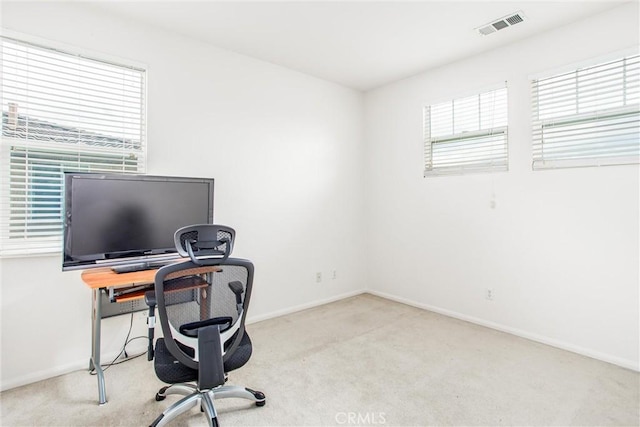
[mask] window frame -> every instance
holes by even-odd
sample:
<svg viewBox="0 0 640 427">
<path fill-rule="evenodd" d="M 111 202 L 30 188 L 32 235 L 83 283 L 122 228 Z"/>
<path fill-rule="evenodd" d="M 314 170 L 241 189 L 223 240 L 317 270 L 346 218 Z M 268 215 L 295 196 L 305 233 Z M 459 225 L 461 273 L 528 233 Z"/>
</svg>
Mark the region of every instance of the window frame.
<svg viewBox="0 0 640 427">
<path fill-rule="evenodd" d="M 631 165 L 640 163 L 640 142 L 634 154 L 615 155 L 615 150 L 626 147 L 622 144 L 601 147 L 607 144 L 604 136 L 593 135 L 590 143 L 572 144 L 579 148 L 563 156 L 556 154 L 562 147 L 559 143 L 555 148 L 551 143 L 545 146 L 545 130 L 562 135 L 562 127 L 566 128 L 564 136 L 588 134 L 586 131 L 579 132 L 579 126 L 596 128 L 599 123 L 603 128 L 608 122 L 619 120 L 631 127 L 640 125 L 640 104 L 627 104 L 627 95 L 629 91 L 627 68 L 622 69 L 620 77 L 623 81 L 622 92 L 623 105 L 591 109 L 591 111 L 580 112 L 584 99 L 590 96 L 580 94 L 579 73 L 629 59 L 640 61 L 638 48 L 628 49 L 566 65 L 558 69 L 537 74 L 529 77 L 529 84 L 531 92 L 530 106 L 531 110 L 532 161 L 531 166 L 533 171 L 566 168 L 623 165 Z M 575 98 L 571 102 L 575 104 L 576 113 L 558 115 L 540 119 L 540 111 L 539 82 L 570 75 L 575 73 Z M 589 151 L 588 144 L 600 145 Z M 591 156 L 580 154 L 590 151 Z M 594 80 L 601 76 L 590 76 Z M 602 102 L 613 102 L 606 98 Z M 607 72 L 604 68 L 602 74 Z M 549 154 L 545 156 L 545 151 Z"/>
<path fill-rule="evenodd" d="M 506 81 L 499 85 L 494 85 L 473 91 L 467 95 L 448 99 L 442 102 L 432 103 L 423 107 L 424 177 L 447 175 L 460 175 L 473 173 L 504 172 L 509 170 L 509 159 L 508 86 Z M 482 97 L 488 95 L 498 96 L 500 91 L 504 91 L 504 111 L 504 124 L 490 127 L 482 127 L 482 119 L 478 119 L 478 129 L 467 131 L 455 132 L 455 103 L 477 97 L 478 101 L 478 114 L 480 118 L 483 113 L 482 104 Z M 474 159 L 467 157 L 451 165 L 434 165 L 434 147 L 438 144 L 457 144 L 466 147 L 467 155 L 475 150 L 468 145 L 474 143 L 477 147 L 475 152 L 487 155 L 494 155 L 488 159 Z M 431 113 L 434 108 L 451 102 L 452 125 L 452 133 L 439 136 L 432 136 L 431 131 L 433 127 Z M 494 109 L 490 110 L 484 110 L 484 114 L 491 112 L 491 117 L 495 122 Z M 463 148 L 451 147 L 464 155 Z M 447 147 L 442 145 L 443 153 Z"/>
<path fill-rule="evenodd" d="M 115 138 L 104 133 L 94 133 L 85 139 L 80 135 L 75 144 L 59 140 L 53 131 L 43 139 L 20 135 L 18 131 L 12 133 L 5 128 L 12 119 L 9 105 L 12 100 L 3 99 L 0 139 L 0 162 L 2 166 L 0 176 L 0 206 L 2 213 L 0 224 L 0 257 L 19 257 L 61 253 L 64 209 L 64 186 L 63 177 L 65 171 L 86 171 L 88 163 L 95 167 L 94 172 L 128 173 L 132 161 L 136 166 L 130 173 L 146 174 L 147 144 L 147 111 L 148 69 L 144 64 L 12 31 L 4 31 L 0 40 L 0 52 L 4 52 L 5 41 L 31 46 L 55 54 L 60 54 L 59 58 L 75 57 L 79 61 L 91 61 L 131 72 L 139 73 L 140 83 L 140 97 L 135 109 L 137 124 L 135 128 L 139 135 L 139 142 L 126 138 L 118 139 L 118 145 L 114 145 L 108 140 Z M 56 180 L 52 187 L 57 207 L 45 206 L 41 211 L 59 212 L 60 223 L 57 231 L 52 225 L 47 235 L 38 236 L 34 227 L 30 232 L 28 223 L 29 209 L 33 209 L 33 194 L 51 183 L 36 182 L 43 179 Z M 21 195 L 24 213 L 16 216 L 11 215 L 11 200 L 15 179 L 14 172 L 23 173 L 18 168 L 11 170 L 19 162 L 13 162 L 13 154 L 22 150 L 36 155 L 33 160 L 24 158 L 24 176 L 31 175 L 32 183 L 25 182 L 24 186 L 31 185 L 28 194 Z M 16 237 L 18 233 L 10 231 L 13 221 L 21 220 L 21 216 L 27 221 L 22 227 L 24 232 L 22 237 Z M 58 168 L 58 172 L 34 171 L 38 164 L 50 162 L 52 168 Z M 50 119 L 50 124 L 61 129 L 69 129 L 68 125 Z M 12 117 L 18 120 L 25 117 L 29 120 L 42 120 L 36 116 L 21 115 Z M 109 167 L 119 157 L 123 162 L 116 170 Z M 71 155 L 76 157 L 75 167 L 69 167 Z M 79 135 L 85 134 L 85 128 L 78 127 Z M 3 81 L 5 69 L 3 65 L 0 70 Z M 131 160 L 131 155 L 135 155 L 135 160 Z M 38 226 L 37 219 L 34 224 Z"/>
</svg>

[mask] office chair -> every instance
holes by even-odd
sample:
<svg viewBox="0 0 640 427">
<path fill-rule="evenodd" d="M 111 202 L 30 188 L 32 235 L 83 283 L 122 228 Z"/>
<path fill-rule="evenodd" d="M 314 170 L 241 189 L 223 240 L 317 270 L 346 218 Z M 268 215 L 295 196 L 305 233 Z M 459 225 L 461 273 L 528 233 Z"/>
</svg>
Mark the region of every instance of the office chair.
<svg viewBox="0 0 640 427">
<path fill-rule="evenodd" d="M 171 394 L 186 395 L 168 408 L 150 425 L 154 427 L 165 425 L 180 414 L 198 405 L 207 414 L 209 426 L 220 426 L 213 400 L 232 397 L 248 399 L 263 407 L 266 396 L 261 392 L 238 386 L 225 385 L 227 373 L 244 365 L 250 358 L 252 351 L 251 340 L 245 330 L 245 320 L 251 294 L 254 268 L 249 260 L 230 258 L 235 232 L 229 227 L 208 224 L 184 227 L 176 231 L 174 238 L 178 252 L 190 259 L 161 267 L 155 275 L 155 290 L 145 295 L 152 316 L 156 303 L 159 318 L 164 337 L 156 339 L 155 350 L 150 352 L 149 358 L 154 360 L 155 372 L 160 380 L 171 385 L 161 388 L 156 395 L 156 400 L 161 401 Z M 153 324 L 155 320 L 150 318 L 150 340 L 153 340 Z"/>
</svg>

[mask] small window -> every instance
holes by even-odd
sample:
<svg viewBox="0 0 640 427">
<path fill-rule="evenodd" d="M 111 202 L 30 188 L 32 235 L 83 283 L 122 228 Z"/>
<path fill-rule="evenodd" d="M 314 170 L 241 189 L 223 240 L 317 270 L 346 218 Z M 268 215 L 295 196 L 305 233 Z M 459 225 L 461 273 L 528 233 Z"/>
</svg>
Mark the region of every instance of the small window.
<svg viewBox="0 0 640 427">
<path fill-rule="evenodd" d="M 1 187 L 0 207 L 3 213 L 0 224 L 1 242 L 0 251 L 2 255 L 61 251 L 63 196 L 63 175 L 65 171 L 80 172 L 145 173 L 145 71 L 138 68 L 110 63 L 3 37 L 2 44 L 1 86 L 2 92 Z"/>
<path fill-rule="evenodd" d="M 639 117 L 640 83 L 640 56 L 634 55 L 620 59 L 543 78 L 532 80 L 533 169 L 628 164 L 638 163 L 640 151 Z"/>
<path fill-rule="evenodd" d="M 507 87 L 424 107 L 425 175 L 457 174 L 471 172 L 504 171 L 508 170 Z"/>
</svg>

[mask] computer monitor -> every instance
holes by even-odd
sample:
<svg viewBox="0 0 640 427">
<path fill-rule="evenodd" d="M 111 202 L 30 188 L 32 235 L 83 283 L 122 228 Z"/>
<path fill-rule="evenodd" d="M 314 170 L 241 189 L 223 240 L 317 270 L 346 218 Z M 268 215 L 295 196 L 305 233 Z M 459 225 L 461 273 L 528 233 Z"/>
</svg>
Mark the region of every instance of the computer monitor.
<svg viewBox="0 0 640 427">
<path fill-rule="evenodd" d="M 63 229 L 63 270 L 82 269 L 107 266 L 124 267 L 128 265 L 148 266 L 165 262 L 178 257 L 174 244 L 173 235 L 176 230 L 187 225 L 213 223 L 214 179 L 206 178 L 68 172 L 64 176 L 65 190 Z"/>
</svg>

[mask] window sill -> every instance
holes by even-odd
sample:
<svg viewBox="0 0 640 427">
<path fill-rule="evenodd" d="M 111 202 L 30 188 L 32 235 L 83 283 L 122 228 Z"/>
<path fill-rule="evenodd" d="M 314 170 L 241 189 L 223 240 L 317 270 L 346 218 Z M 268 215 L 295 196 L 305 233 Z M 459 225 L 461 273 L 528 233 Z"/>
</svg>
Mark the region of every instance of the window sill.
<svg viewBox="0 0 640 427">
<path fill-rule="evenodd" d="M 32 249 L 22 249 L 20 250 L 4 250 L 0 251 L 0 260 L 5 259 L 28 258 L 51 257 L 61 257 L 61 253 L 59 250 L 45 249 L 36 250 Z"/>
</svg>

